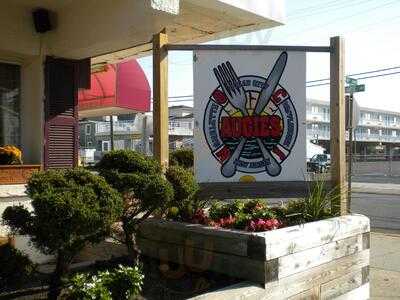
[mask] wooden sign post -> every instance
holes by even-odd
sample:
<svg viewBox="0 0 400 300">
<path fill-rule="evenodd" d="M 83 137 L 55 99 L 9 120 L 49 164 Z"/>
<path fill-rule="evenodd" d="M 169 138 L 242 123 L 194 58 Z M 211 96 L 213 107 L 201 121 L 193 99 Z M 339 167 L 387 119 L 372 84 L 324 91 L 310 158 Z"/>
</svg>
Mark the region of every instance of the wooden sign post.
<svg viewBox="0 0 400 300">
<path fill-rule="evenodd" d="M 348 198 L 346 190 L 346 158 L 345 147 L 346 143 L 345 136 L 346 132 L 345 123 L 345 75 L 344 66 L 345 62 L 344 57 L 344 42 L 342 38 L 338 37 L 333 37 L 330 41 L 330 111 L 330 142 L 331 164 L 331 176 L 332 186 L 337 188 L 337 192 L 339 193 L 339 203 L 334 203 L 332 209 L 342 215 L 348 214 L 350 210 L 348 203 Z"/>
<path fill-rule="evenodd" d="M 168 110 L 168 51 L 165 46 L 168 44 L 168 37 L 165 30 L 153 36 L 153 150 L 155 158 L 159 161 L 164 171 L 168 168 L 169 152 L 168 125 L 168 119 L 169 115 Z"/>
<path fill-rule="evenodd" d="M 168 153 L 169 149 L 168 134 L 168 51 L 220 50 L 255 51 L 287 51 L 320 52 L 330 53 L 330 111 L 331 143 L 330 147 L 331 157 L 331 186 L 336 188 L 340 194 L 340 199 L 332 207 L 335 212 L 344 215 L 350 212 L 346 190 L 346 168 L 345 145 L 345 86 L 344 63 L 344 40 L 339 37 L 331 37 L 330 46 L 292 46 L 240 45 L 226 45 L 168 44 L 167 33 L 163 31 L 153 37 L 153 107 L 154 155 L 164 169 L 168 166 Z M 223 199 L 227 195 L 232 198 L 276 195 L 282 198 L 306 196 L 312 183 L 305 181 L 287 182 L 278 181 L 274 182 L 235 182 L 203 184 L 202 188 L 217 198 Z"/>
</svg>

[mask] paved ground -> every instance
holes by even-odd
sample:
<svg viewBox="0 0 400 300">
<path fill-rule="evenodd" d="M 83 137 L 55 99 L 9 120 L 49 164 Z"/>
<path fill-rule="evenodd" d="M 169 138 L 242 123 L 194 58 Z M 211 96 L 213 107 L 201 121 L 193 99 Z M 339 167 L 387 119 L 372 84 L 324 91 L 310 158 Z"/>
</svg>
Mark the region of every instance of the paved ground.
<svg viewBox="0 0 400 300">
<path fill-rule="evenodd" d="M 370 275 L 371 297 L 372 300 L 391 299 L 400 299 L 400 231 L 387 231 L 389 230 L 381 231 L 375 230 L 371 234 L 371 264 Z"/>
</svg>

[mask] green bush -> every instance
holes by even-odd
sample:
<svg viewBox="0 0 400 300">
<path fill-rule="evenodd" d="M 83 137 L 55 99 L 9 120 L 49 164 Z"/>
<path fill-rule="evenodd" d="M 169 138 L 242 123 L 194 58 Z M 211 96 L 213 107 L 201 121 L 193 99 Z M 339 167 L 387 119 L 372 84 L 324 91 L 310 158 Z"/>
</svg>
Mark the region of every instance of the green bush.
<svg viewBox="0 0 400 300">
<path fill-rule="evenodd" d="M 71 285 L 68 290 L 66 298 L 69 300 L 107 300 L 116 299 L 120 300 L 127 299 L 131 299 L 139 295 L 143 282 L 143 276 L 139 267 L 125 267 L 120 265 L 119 267 L 111 271 L 103 271 L 91 276 L 87 274 L 78 274 L 73 277 L 71 281 Z"/>
<path fill-rule="evenodd" d="M 163 176 L 158 162 L 151 158 L 142 154 L 128 150 L 120 150 L 107 153 L 102 159 L 97 166 L 100 173 L 106 180 L 110 184 L 121 193 L 124 199 L 124 211 L 121 218 L 125 237 L 125 242 L 129 252 L 136 259 L 138 255 L 138 252 L 135 241 L 134 236 L 137 226 L 144 220 L 157 211 L 162 211 L 173 198 L 174 191 L 171 185 Z"/>
<path fill-rule="evenodd" d="M 161 174 L 161 168 L 158 162 L 154 159 L 150 157 L 134 151 L 130 150 L 114 150 L 106 153 L 100 161 L 95 167 L 101 171 L 106 171 L 113 170 L 117 171 L 121 173 L 140 173 L 149 175 L 154 174 Z"/>
<path fill-rule="evenodd" d="M 17 288 L 31 279 L 35 271 L 36 265 L 31 262 L 27 255 L 24 254 L 10 245 L 6 244 L 1 246 L 0 247 L 0 291 L 2 287 L 7 288 Z"/>
<path fill-rule="evenodd" d="M 197 197 L 197 192 L 199 191 L 199 187 L 191 171 L 179 166 L 172 166 L 168 168 L 166 174 L 166 178 L 171 184 L 174 190 L 174 196 L 173 200 L 169 204 L 170 208 L 177 208 L 180 219 L 184 221 L 191 219 L 197 210 L 204 207 L 207 201 L 202 200 Z"/>
<path fill-rule="evenodd" d="M 169 160 L 169 164 L 172 166 L 180 166 L 188 169 L 193 168 L 194 164 L 194 156 L 193 151 L 194 150 L 185 148 L 183 149 L 179 149 L 174 151 L 170 153 Z"/>
<path fill-rule="evenodd" d="M 33 211 L 29 212 L 22 206 L 8 207 L 3 214 L 3 224 L 9 226 L 13 232 L 18 234 L 29 235 L 33 244 L 44 253 L 57 256 L 57 264 L 50 283 L 50 299 L 56 299 L 61 282 L 61 278 L 67 273 L 69 265 L 76 254 L 83 249 L 86 243 L 97 243 L 104 239 L 110 232 L 111 225 L 116 221 L 121 214 L 123 205 L 121 196 L 102 178 L 83 169 L 73 169 L 69 170 L 52 170 L 35 173 L 28 182 L 27 192 L 32 201 Z"/>
</svg>

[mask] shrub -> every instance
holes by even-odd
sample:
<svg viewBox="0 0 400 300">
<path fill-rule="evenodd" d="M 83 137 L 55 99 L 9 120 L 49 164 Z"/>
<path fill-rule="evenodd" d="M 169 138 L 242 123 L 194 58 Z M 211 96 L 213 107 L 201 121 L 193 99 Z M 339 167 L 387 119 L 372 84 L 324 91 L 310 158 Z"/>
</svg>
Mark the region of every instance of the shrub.
<svg viewBox="0 0 400 300">
<path fill-rule="evenodd" d="M 134 234 L 138 225 L 144 220 L 157 211 L 163 210 L 166 206 L 173 198 L 173 189 L 170 183 L 162 177 L 161 168 L 156 160 L 144 155 L 130 150 L 120 150 L 107 153 L 102 159 L 97 166 L 100 173 L 112 186 L 120 192 L 124 199 L 124 211 L 121 219 L 125 237 L 125 242 L 129 252 L 135 259 L 139 255 L 134 238 Z"/>
<path fill-rule="evenodd" d="M 131 299 L 139 295 L 143 282 L 143 276 L 139 267 L 125 267 L 120 265 L 119 267 L 111 271 L 103 271 L 96 274 L 97 275 L 90 276 L 86 274 L 78 274 L 73 277 L 71 281 L 71 285 L 68 290 L 66 298 L 70 300 L 83 300 L 96 299 L 100 300 L 117 299 Z"/>
<path fill-rule="evenodd" d="M 169 160 L 169 164 L 172 166 L 180 166 L 189 169 L 193 168 L 194 164 L 194 156 L 193 151 L 194 150 L 185 148 L 186 149 L 179 149 L 174 151 L 170 153 Z"/>
<path fill-rule="evenodd" d="M 108 185 L 106 181 L 102 178 L 82 169 L 72 169 L 70 170 L 52 170 L 35 173 L 28 182 L 27 191 L 29 196 L 32 200 L 33 211 L 29 212 L 22 206 L 8 207 L 3 214 L 3 224 L 9 226 L 13 232 L 30 236 L 33 244 L 45 254 L 56 255 L 57 259 L 56 267 L 50 283 L 49 299 L 57 299 L 58 289 L 61 283 L 61 278 L 68 273 L 69 265 L 76 254 L 83 249 L 86 243 L 96 243 L 101 241 L 109 234 L 111 225 L 115 222 L 122 212 L 122 199 L 118 193 Z"/>
<path fill-rule="evenodd" d="M 22 163 L 22 152 L 17 147 L 10 145 L 5 145 L 7 146 L 0 147 L 0 165 L 23 164 Z"/>
<path fill-rule="evenodd" d="M 8 287 L 17 288 L 30 279 L 33 275 L 35 271 L 36 266 L 30 260 L 27 255 L 24 254 L 10 245 L 6 244 L 0 246 L 0 287 Z"/>
<path fill-rule="evenodd" d="M 198 210 L 203 208 L 207 202 L 207 201 L 197 198 L 197 192 L 199 191 L 199 187 L 192 173 L 188 170 L 182 167 L 178 166 L 172 166 L 168 168 L 166 174 L 166 178 L 171 184 L 174 190 L 174 198 L 168 205 L 173 209 L 171 210 L 178 209 L 177 217 L 181 219 L 179 220 L 188 221 L 195 215 Z"/>
<path fill-rule="evenodd" d="M 114 170 L 120 173 L 138 173 L 150 175 L 153 174 L 161 174 L 161 168 L 158 162 L 154 159 L 150 157 L 134 151 L 130 150 L 114 150 L 114 151 L 107 152 L 96 166 L 100 171 L 105 171 Z"/>
</svg>

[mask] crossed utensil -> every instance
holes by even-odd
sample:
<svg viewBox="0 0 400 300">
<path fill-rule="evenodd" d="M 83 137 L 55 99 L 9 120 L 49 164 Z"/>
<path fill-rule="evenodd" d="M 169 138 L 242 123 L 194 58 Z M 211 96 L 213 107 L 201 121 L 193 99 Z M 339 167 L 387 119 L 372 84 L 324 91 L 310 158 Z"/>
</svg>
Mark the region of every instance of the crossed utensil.
<svg viewBox="0 0 400 300">
<path fill-rule="evenodd" d="M 213 68 L 214 73 L 229 103 L 240 111 L 245 116 L 249 115 L 246 107 L 247 99 L 245 91 L 241 81 L 229 61 L 228 61 L 217 66 L 217 68 Z M 260 93 L 254 110 L 252 115 L 260 115 L 268 104 L 272 95 L 276 88 L 283 74 L 288 58 L 287 52 L 282 52 L 276 61 Z M 237 168 L 237 162 L 246 143 L 247 138 L 241 137 L 238 145 L 235 149 L 233 153 L 226 162 L 222 165 L 221 170 L 222 175 L 226 177 L 231 177 L 235 175 Z M 267 149 L 261 139 L 257 138 L 257 142 L 259 146 L 266 164 L 265 167 L 267 173 L 271 176 L 278 176 L 282 170 L 281 166 L 272 155 L 269 149 Z"/>
</svg>

